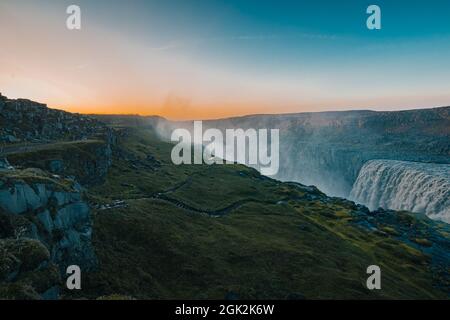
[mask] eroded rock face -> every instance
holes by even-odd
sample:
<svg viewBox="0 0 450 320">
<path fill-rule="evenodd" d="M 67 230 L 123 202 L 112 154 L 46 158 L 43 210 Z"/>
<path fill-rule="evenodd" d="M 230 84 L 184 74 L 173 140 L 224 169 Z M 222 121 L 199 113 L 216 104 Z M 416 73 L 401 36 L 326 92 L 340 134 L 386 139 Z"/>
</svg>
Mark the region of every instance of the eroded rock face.
<svg viewBox="0 0 450 320">
<path fill-rule="evenodd" d="M 59 274 L 64 274 L 68 265 L 78 265 L 84 271 L 93 269 L 96 265 L 96 259 L 91 242 L 92 226 L 89 206 L 83 201 L 81 191 L 76 182 L 70 180 L 51 177 L 40 171 L 23 170 L 0 174 L 0 238 L 13 243 L 27 240 L 37 242 L 45 248 L 48 255 L 44 260 L 53 265 L 57 269 Z M 54 298 L 57 290 L 52 287 L 33 290 L 45 298 Z M 15 281 L 14 272 L 11 271 L 4 277 Z M 23 256 L 22 264 L 29 263 L 28 258 Z M 2 279 L 0 274 L 0 285 Z"/>
</svg>

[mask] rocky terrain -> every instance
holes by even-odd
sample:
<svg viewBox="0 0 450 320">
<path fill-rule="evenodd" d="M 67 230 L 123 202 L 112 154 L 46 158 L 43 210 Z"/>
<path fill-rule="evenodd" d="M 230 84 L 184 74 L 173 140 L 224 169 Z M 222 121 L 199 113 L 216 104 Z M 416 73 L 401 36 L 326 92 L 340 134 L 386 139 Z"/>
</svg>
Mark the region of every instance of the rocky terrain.
<svg viewBox="0 0 450 320">
<path fill-rule="evenodd" d="M 91 209 L 84 195 L 86 187 L 103 181 L 112 162 L 112 152 L 115 142 L 114 131 L 97 120 L 88 117 L 50 109 L 44 105 L 24 99 L 10 100 L 0 95 L 0 140 L 2 144 L 0 151 L 0 297 L 11 299 L 57 299 L 60 295 L 60 289 L 68 266 L 75 264 L 87 271 L 97 268 L 97 261 L 91 241 L 92 233 L 92 222 Z"/>
<path fill-rule="evenodd" d="M 83 115 L 69 113 L 64 111 L 47 108 L 47 105 L 24 99 L 8 99 L 0 94 L 0 145 L 6 146 L 10 144 L 21 143 L 38 143 L 49 142 L 57 140 L 84 140 L 90 138 L 101 137 L 107 133 L 109 129 L 94 119 Z"/>
<path fill-rule="evenodd" d="M 74 264 L 88 270 L 94 268 L 96 264 L 96 258 L 91 244 L 92 226 L 89 206 L 82 198 L 81 186 L 73 180 L 57 178 L 38 169 L 4 171 L 0 172 L 0 238 L 6 240 L 0 240 L 0 257 L 2 268 L 0 275 L 0 281 L 6 280 L 6 283 L 0 284 L 0 294 L 10 298 L 57 298 L 59 289 L 59 275 L 65 274 L 67 266 Z M 50 279 L 40 279 L 44 276 Z M 41 273 L 50 273 L 45 275 Z"/>
<path fill-rule="evenodd" d="M 98 183 L 104 178 L 111 164 L 112 150 L 116 141 L 114 130 L 94 118 L 86 116 L 48 108 L 42 104 L 24 99 L 12 100 L 0 95 L 0 158 L 7 158 L 11 165 L 25 168 L 32 167 L 51 172 L 58 175 L 75 177 L 81 184 L 86 185 Z"/>
<path fill-rule="evenodd" d="M 3 122 L 1 134 L 5 143 L 0 155 L 0 299 L 107 299 L 112 297 L 150 299 L 221 299 L 229 297 L 250 299 L 448 299 L 450 294 L 450 230 L 448 224 L 434 221 L 419 213 L 379 209 L 373 210 L 345 199 L 327 196 L 316 187 L 294 182 L 285 182 L 260 175 L 257 170 L 241 165 L 174 165 L 169 158 L 173 145 L 161 140 L 161 132 L 174 124 L 159 118 L 73 115 L 53 110 L 26 100 L 8 100 L 2 97 Z M 401 149 L 402 139 L 394 148 L 405 153 L 429 148 L 435 162 L 446 152 L 444 136 L 433 140 L 431 136 L 417 134 L 421 143 Z M 334 132 L 345 123 L 360 123 L 363 128 L 374 126 L 369 113 L 365 123 L 358 120 L 361 115 L 349 114 L 313 121 L 314 125 L 327 124 L 318 132 L 311 130 L 310 137 L 322 137 L 331 122 Z M 65 269 L 70 264 L 79 264 L 83 273 L 82 291 L 69 291 L 64 287 Z M 383 289 L 372 291 L 365 286 L 367 265 L 379 265 L 382 270 Z M 351 154 L 349 142 L 345 154 L 358 155 L 358 150 L 369 150 L 365 140 L 355 143 L 346 124 L 341 135 L 327 141 L 336 145 L 346 135 L 356 147 Z M 332 158 L 320 159 L 318 170 L 337 168 L 339 154 L 326 147 L 324 153 Z M 283 117 L 284 133 L 306 130 L 309 115 L 303 115 L 304 127 L 293 125 Z M 285 146 L 298 153 L 302 141 L 293 140 Z M 48 130 L 43 131 L 38 117 L 45 117 Z M 36 110 L 32 122 L 24 110 Z M 75 125 L 80 132 L 68 132 L 65 128 Z M 438 120 L 430 131 L 440 129 Z M 336 171 L 336 179 L 346 171 Z M 3 138 L 11 134 L 17 139 Z M 354 169 L 355 180 L 359 169 Z"/>
</svg>

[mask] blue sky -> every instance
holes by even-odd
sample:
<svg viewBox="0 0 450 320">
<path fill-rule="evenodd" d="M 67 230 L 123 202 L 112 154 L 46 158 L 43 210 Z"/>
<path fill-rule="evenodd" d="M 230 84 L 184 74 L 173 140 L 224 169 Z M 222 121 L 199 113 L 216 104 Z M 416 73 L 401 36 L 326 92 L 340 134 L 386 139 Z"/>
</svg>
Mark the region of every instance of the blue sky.
<svg viewBox="0 0 450 320">
<path fill-rule="evenodd" d="M 6 50 L 0 51 L 0 58 L 10 66 L 17 64 L 15 71 L 0 71 L 0 86 L 5 93 L 35 97 L 72 110 L 120 111 L 120 102 L 126 113 L 155 113 L 173 117 L 212 117 L 246 113 L 262 113 L 360 109 L 392 110 L 434 106 L 450 104 L 450 1 L 441 0 L 421 1 L 392 0 L 382 1 L 348 0 L 344 1 L 198 0 L 131 1 L 103 0 L 54 1 L 50 0 L 3 0 L 0 6 L 0 35 L 5 38 L 20 29 L 20 36 L 10 40 Z M 83 29 L 77 33 L 69 33 L 64 27 L 65 9 L 70 3 L 81 6 Z M 383 29 L 371 31 L 366 28 L 366 8 L 373 3 L 381 7 Z M 118 89 L 135 99 L 124 107 L 122 99 L 113 95 Z M 41 80 L 37 82 L 32 70 L 38 71 L 44 63 L 48 72 L 41 72 Z M 77 71 L 67 75 L 62 66 L 75 64 Z M 33 48 L 32 39 L 41 40 Z"/>
</svg>

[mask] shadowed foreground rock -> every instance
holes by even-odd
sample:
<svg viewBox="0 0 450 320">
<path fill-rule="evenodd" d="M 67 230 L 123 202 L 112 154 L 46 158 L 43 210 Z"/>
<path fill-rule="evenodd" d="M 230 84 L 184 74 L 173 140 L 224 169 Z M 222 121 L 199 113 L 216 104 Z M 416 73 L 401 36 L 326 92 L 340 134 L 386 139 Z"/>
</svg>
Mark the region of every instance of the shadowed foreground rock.
<svg viewBox="0 0 450 320">
<path fill-rule="evenodd" d="M 58 292 L 59 274 L 64 275 L 67 266 L 75 264 L 81 267 L 84 271 L 93 269 L 96 265 L 96 258 L 91 243 L 92 228 L 89 206 L 83 201 L 81 187 L 73 180 L 58 178 L 37 169 L 6 171 L 0 173 L 0 239 L 1 264 L 0 281 L 0 295 L 4 298 L 16 297 L 21 298 L 58 298 Z M 27 276 L 27 272 L 31 272 L 32 280 Z M 40 279 L 42 275 L 45 280 Z"/>
</svg>

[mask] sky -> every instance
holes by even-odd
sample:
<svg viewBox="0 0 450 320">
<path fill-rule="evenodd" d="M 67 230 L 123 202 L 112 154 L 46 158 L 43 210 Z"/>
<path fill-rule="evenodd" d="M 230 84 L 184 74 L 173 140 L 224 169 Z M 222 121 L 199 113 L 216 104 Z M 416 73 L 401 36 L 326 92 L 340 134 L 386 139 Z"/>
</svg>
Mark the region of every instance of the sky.
<svg viewBox="0 0 450 320">
<path fill-rule="evenodd" d="M 54 108 L 83 113 L 160 115 L 172 119 L 205 119 L 254 114 L 357 109 L 396 110 L 450 105 L 450 0 L 411 1 L 353 0 L 340 1 L 226 0 L 160 0 L 154 1 L 132 0 L 0 0 L 0 92 L 11 98 L 26 98 L 45 103 Z M 81 30 L 67 30 L 66 25 L 66 8 L 73 3 L 81 8 Z M 382 30 L 368 30 L 366 7 L 376 3 L 381 9 Z"/>
</svg>

